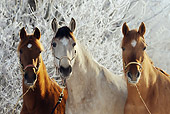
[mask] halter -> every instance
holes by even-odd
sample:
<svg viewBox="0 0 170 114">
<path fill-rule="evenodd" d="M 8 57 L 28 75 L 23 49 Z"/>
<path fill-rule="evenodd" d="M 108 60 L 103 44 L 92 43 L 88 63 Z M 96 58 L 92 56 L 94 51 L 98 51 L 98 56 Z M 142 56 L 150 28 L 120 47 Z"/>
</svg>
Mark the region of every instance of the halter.
<svg viewBox="0 0 170 114">
<path fill-rule="evenodd" d="M 52 114 L 53 114 L 57 106 L 61 103 L 62 99 L 64 96 L 64 90 L 66 86 L 66 80 L 64 79 L 62 83 L 62 85 L 63 87 L 58 100 L 57 103 L 53 109 L 51 113 Z M 37 81 L 37 78 L 35 82 L 34 82 L 33 86 L 30 87 L 28 89 L 18 100 L 14 107 L 13 112 L 12 110 L 12 114 L 14 114 L 14 111 L 18 103 L 28 92 L 32 87 L 33 90 L 33 87 L 34 86 L 36 81 Z M 23 72 L 24 71 L 28 68 L 30 67 L 35 68 L 36 72 L 36 74 L 38 70 L 40 65 L 40 61 L 38 67 L 38 68 L 32 64 L 29 64 L 24 67 L 26 68 L 23 68 Z M 74 56 L 71 60 L 67 57 L 70 61 L 70 62 L 76 57 Z M 20 65 L 23 66 L 21 63 L 21 58 L 20 61 Z M 60 62 L 62 59 L 61 57 L 61 59 Z"/>
<path fill-rule="evenodd" d="M 12 114 L 14 114 L 14 110 L 15 110 L 20 100 L 27 94 L 30 89 L 32 89 L 34 92 L 34 87 L 37 80 L 37 77 L 36 79 L 33 84 L 33 85 L 28 88 L 26 92 L 21 95 L 17 101 L 17 102 L 14 106 L 14 108 L 12 112 Z M 30 67 L 35 68 L 36 72 L 36 76 L 37 74 L 37 72 L 39 68 L 40 64 L 40 63 L 39 61 L 38 65 L 39 63 L 38 68 L 32 64 L 29 64 L 25 66 L 25 68 L 22 68 L 22 69 L 24 73 L 26 69 Z M 21 64 L 21 56 L 20 58 L 20 65 L 23 67 L 23 64 Z"/>
<path fill-rule="evenodd" d="M 146 109 L 149 114 L 151 114 L 150 110 L 149 109 L 141 95 L 139 90 L 136 84 L 135 85 L 135 86 L 137 90 L 137 92 L 140 98 Z M 141 64 L 137 62 L 129 62 L 126 66 L 124 62 L 125 70 L 126 70 L 128 66 L 133 64 L 141 66 L 140 67 L 141 70 L 142 68 L 143 60 Z"/>
<path fill-rule="evenodd" d="M 60 66 L 62 59 L 66 58 L 67 59 L 68 59 L 70 63 L 71 63 L 71 62 L 75 57 L 77 55 L 74 55 L 70 60 L 70 58 L 66 56 L 62 56 L 61 58 L 57 57 L 54 55 L 55 58 L 59 60 L 59 66 Z"/>
<path fill-rule="evenodd" d="M 20 64 L 22 67 L 23 72 L 25 72 L 26 69 L 31 67 L 35 69 L 36 70 L 36 74 L 37 74 L 40 64 L 40 58 L 39 56 L 38 63 L 38 68 L 34 65 L 33 64 L 29 64 L 24 67 L 22 63 L 21 62 L 21 56 L 20 59 Z"/>
<path fill-rule="evenodd" d="M 37 67 L 32 64 L 27 64 L 29 65 L 25 66 L 24 70 L 23 68 L 24 71 L 28 68 L 30 67 L 35 68 L 36 71 L 38 71 Z"/>
<path fill-rule="evenodd" d="M 125 70 L 126 70 L 128 66 L 132 65 L 136 64 L 134 65 L 139 65 L 141 70 L 142 68 L 143 61 L 141 64 L 137 62 L 129 62 L 126 66 L 124 62 Z"/>
<path fill-rule="evenodd" d="M 54 55 L 56 54 L 52 53 L 54 57 L 58 60 L 59 60 L 59 67 L 61 64 L 62 59 L 66 58 L 67 59 L 68 59 L 70 63 L 71 63 L 74 58 L 75 58 L 76 54 L 70 59 L 69 57 L 65 56 L 63 56 L 60 58 Z M 57 66 L 56 65 L 56 67 L 57 67 Z M 59 69 L 58 68 L 58 70 L 59 70 Z"/>
<path fill-rule="evenodd" d="M 66 89 L 66 79 L 62 79 L 62 85 L 61 83 L 62 87 L 62 92 L 61 92 L 58 100 L 57 103 L 53 109 L 51 113 L 52 114 L 53 114 L 58 105 L 60 104 L 64 95 L 64 92 L 63 94 L 65 87 Z M 71 62 L 75 57 L 76 55 L 73 56 L 71 60 L 70 58 L 66 56 L 62 56 L 61 58 L 57 57 L 53 54 L 55 58 L 59 60 L 59 67 L 61 63 L 61 60 L 65 58 L 69 60 L 70 64 Z M 61 75 L 60 77 L 62 77 Z"/>
<path fill-rule="evenodd" d="M 58 105 L 60 104 L 64 95 L 64 92 L 63 94 L 65 87 L 66 89 L 66 79 L 62 79 L 62 92 L 61 92 L 58 100 L 57 103 L 53 109 L 51 113 L 52 114 L 53 114 Z M 54 57 L 58 60 L 59 60 L 59 67 L 61 64 L 62 59 L 66 58 L 67 59 L 68 59 L 70 63 L 71 63 L 74 58 L 75 58 L 76 54 L 70 59 L 69 57 L 65 56 L 63 56 L 60 58 L 54 55 L 56 54 L 52 53 Z M 60 76 L 61 78 L 63 77 L 61 76 Z M 59 69 L 58 68 L 58 70 L 59 70 Z"/>
<path fill-rule="evenodd" d="M 52 114 L 53 114 L 56 108 L 61 102 L 63 97 L 64 97 L 64 92 L 63 94 L 65 87 L 66 89 L 66 85 L 65 82 L 66 84 L 66 79 L 64 79 L 63 81 L 62 79 L 62 84 L 63 88 L 62 86 L 62 92 L 61 92 L 58 100 L 57 103 L 53 109 L 51 113 Z"/>
<path fill-rule="evenodd" d="M 21 56 L 20 59 L 20 64 L 22 67 L 22 71 L 24 74 L 26 69 L 31 67 L 35 69 L 35 72 L 34 72 L 36 76 L 36 78 L 32 86 L 28 87 L 31 88 L 32 88 L 33 91 L 34 89 L 34 87 L 37 80 L 37 75 L 38 77 L 37 73 L 39 69 L 40 65 L 40 56 L 38 59 L 38 68 L 34 65 L 33 64 L 29 64 L 24 67 L 22 63 L 21 62 Z"/>
</svg>

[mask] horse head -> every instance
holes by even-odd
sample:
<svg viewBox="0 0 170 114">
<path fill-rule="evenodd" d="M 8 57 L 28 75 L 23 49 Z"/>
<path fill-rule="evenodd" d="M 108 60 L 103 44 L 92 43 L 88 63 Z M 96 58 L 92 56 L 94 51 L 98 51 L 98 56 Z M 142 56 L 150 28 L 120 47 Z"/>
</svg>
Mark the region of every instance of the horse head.
<svg viewBox="0 0 170 114">
<path fill-rule="evenodd" d="M 20 30 L 20 40 L 21 40 L 18 47 L 18 52 L 20 60 L 20 62 L 22 69 L 20 70 L 22 70 L 24 74 L 23 73 L 24 84 L 28 86 L 32 86 L 35 82 L 35 81 L 37 78 L 37 72 L 38 72 L 41 60 L 40 54 L 43 49 L 42 44 L 41 46 L 39 39 L 40 41 L 40 32 L 38 28 L 35 28 L 34 33 L 31 35 L 27 35 L 27 34 L 24 27 Z"/>
<path fill-rule="evenodd" d="M 133 84 L 137 84 L 141 76 L 142 69 L 142 65 L 145 57 L 145 53 L 146 45 L 144 37 L 145 31 L 145 26 L 143 22 L 142 22 L 138 30 L 129 30 L 129 28 L 126 23 L 123 24 L 122 31 L 124 36 L 122 42 L 122 50 L 123 64 L 124 72 L 127 77 L 129 83 Z"/>
<path fill-rule="evenodd" d="M 65 26 L 64 26 L 60 28 L 58 26 L 56 19 L 54 18 L 51 25 L 52 25 L 52 28 L 55 34 L 55 36 L 52 40 L 51 47 L 52 45 L 52 52 L 55 59 L 55 64 L 58 69 L 59 72 L 61 77 L 65 79 L 69 77 L 71 75 L 72 71 L 72 67 L 74 63 L 76 54 L 76 42 L 73 33 L 75 29 L 76 23 L 74 19 L 72 18 L 70 22 L 69 27 Z"/>
</svg>

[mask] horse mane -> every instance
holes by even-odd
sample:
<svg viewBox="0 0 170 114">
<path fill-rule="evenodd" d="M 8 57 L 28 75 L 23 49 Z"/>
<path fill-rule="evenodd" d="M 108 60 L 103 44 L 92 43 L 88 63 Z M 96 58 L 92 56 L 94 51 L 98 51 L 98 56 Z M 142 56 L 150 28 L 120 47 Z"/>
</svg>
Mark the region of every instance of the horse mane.
<svg viewBox="0 0 170 114">
<path fill-rule="evenodd" d="M 167 76 L 170 76 L 170 75 L 163 70 L 157 67 L 155 67 L 156 69 L 162 73 Z"/>
<path fill-rule="evenodd" d="M 77 40 L 76 43 L 76 44 L 78 48 L 76 50 L 78 54 L 79 52 L 79 54 L 78 58 L 81 64 L 81 66 L 83 69 L 87 69 L 87 65 L 92 64 L 94 64 L 90 66 L 94 66 L 94 65 L 96 61 L 97 60 L 93 59 L 93 55 L 92 57 L 91 53 L 88 52 L 84 45 L 80 44 Z"/>
<path fill-rule="evenodd" d="M 155 66 L 154 65 L 153 61 L 152 61 L 148 55 L 146 54 L 147 55 L 149 60 L 151 64 L 152 65 L 156 68 L 156 70 L 160 71 L 162 73 L 167 76 L 170 76 L 170 75 L 163 70 Z"/>
<path fill-rule="evenodd" d="M 21 42 L 20 42 L 17 50 L 18 52 L 21 48 L 29 43 L 31 43 L 35 45 L 42 51 L 44 50 L 43 46 L 42 45 L 38 39 L 34 38 L 33 39 L 33 35 L 28 35 L 28 38 L 21 40 Z"/>
<path fill-rule="evenodd" d="M 72 38 L 75 42 L 75 38 L 72 32 L 69 27 L 65 26 L 64 26 L 60 28 L 59 28 L 55 36 L 55 38 L 56 38 L 60 39 L 64 37 L 68 38 Z"/>
</svg>

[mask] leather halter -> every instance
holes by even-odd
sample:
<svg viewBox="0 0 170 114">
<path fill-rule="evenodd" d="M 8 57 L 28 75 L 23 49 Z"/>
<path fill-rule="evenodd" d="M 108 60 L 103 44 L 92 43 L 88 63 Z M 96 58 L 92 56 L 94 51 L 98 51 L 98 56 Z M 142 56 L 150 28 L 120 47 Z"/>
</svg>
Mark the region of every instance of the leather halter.
<svg viewBox="0 0 170 114">
<path fill-rule="evenodd" d="M 74 60 L 76 56 L 76 54 L 70 59 L 69 57 L 65 56 L 63 56 L 60 58 L 54 55 L 56 54 L 52 53 L 54 57 L 58 60 L 59 60 L 59 67 L 61 64 L 62 59 L 66 58 L 67 59 L 68 59 L 71 64 L 72 60 Z M 59 68 L 56 66 L 58 70 L 59 74 L 60 73 Z M 62 76 L 59 77 L 64 78 Z"/>
<path fill-rule="evenodd" d="M 25 72 L 26 69 L 31 67 L 35 69 L 36 70 L 36 74 L 38 70 L 40 65 L 41 60 L 39 56 L 38 61 L 38 66 L 37 64 L 38 68 L 34 65 L 33 64 L 29 64 L 24 67 L 22 63 L 21 62 L 21 56 L 20 59 L 20 64 L 22 67 L 23 72 Z"/>
</svg>

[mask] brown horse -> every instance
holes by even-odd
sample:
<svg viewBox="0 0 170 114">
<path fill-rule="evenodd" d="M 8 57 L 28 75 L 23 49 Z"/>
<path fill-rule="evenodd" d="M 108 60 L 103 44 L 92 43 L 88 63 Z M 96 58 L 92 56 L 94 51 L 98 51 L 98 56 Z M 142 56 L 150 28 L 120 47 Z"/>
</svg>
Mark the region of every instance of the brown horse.
<svg viewBox="0 0 170 114">
<path fill-rule="evenodd" d="M 23 104 L 21 112 L 21 114 L 50 114 L 55 109 L 54 113 L 57 114 L 64 114 L 65 112 L 65 105 L 67 97 L 67 90 L 64 90 L 64 95 L 63 99 L 59 105 L 55 108 L 54 108 L 57 103 L 58 100 L 61 92 L 63 91 L 55 81 L 51 80 L 47 73 L 43 60 L 40 53 L 44 50 L 40 42 L 40 32 L 38 28 L 35 28 L 34 33 L 31 35 L 27 35 L 27 34 L 24 28 L 22 28 L 20 32 L 20 38 L 21 40 L 18 47 L 18 51 L 20 59 L 21 69 L 23 73 L 23 93 L 26 93 L 23 98 Z M 31 88 L 31 89 L 28 88 L 32 87 Z"/>
<path fill-rule="evenodd" d="M 129 30 L 129 29 L 126 23 L 123 24 L 122 30 L 124 37 L 122 41 L 122 49 L 123 65 L 124 73 L 127 79 L 128 95 L 128 96 L 125 107 L 125 114 L 145 114 L 149 113 L 156 114 L 169 114 L 170 112 L 170 78 L 167 73 L 160 69 L 155 67 L 145 51 L 147 45 L 146 45 L 144 36 L 145 32 L 145 27 L 144 23 L 141 23 L 139 30 Z"/>
</svg>

